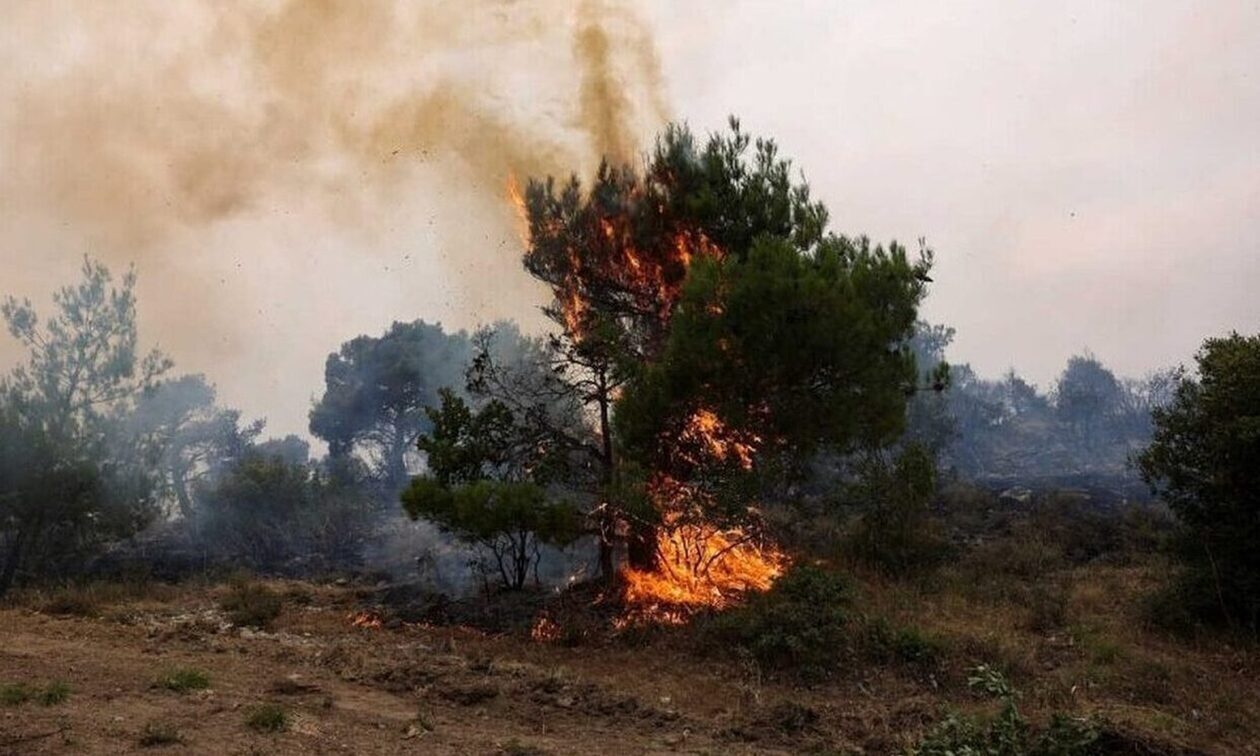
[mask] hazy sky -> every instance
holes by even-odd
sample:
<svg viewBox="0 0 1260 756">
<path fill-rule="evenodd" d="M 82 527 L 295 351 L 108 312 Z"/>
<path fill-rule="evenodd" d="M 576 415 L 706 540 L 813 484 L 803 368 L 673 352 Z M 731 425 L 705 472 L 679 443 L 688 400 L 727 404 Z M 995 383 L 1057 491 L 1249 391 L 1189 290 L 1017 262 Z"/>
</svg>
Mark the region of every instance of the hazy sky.
<svg viewBox="0 0 1260 756">
<path fill-rule="evenodd" d="M 750 132 L 775 137 L 830 208 L 836 230 L 910 243 L 924 236 L 938 255 L 926 317 L 958 328 L 951 356 L 993 376 L 1012 365 L 1045 388 L 1071 354 L 1088 348 L 1125 375 L 1187 360 L 1205 335 L 1260 330 L 1260 2 L 1211 2 L 658 2 L 650 5 L 543 3 L 410 3 L 402 13 L 313 14 L 277 0 L 223 4 L 4 0 L 0 48 L 0 291 L 43 299 L 53 286 L 70 280 L 83 253 L 139 264 L 143 340 L 160 342 L 184 371 L 206 371 L 229 403 L 269 420 L 269 433 L 303 432 L 310 399 L 321 387 L 323 358 L 346 338 L 420 316 L 460 327 L 499 316 L 527 317 L 542 296 L 520 273 L 511 216 L 502 199 L 506 172 L 588 167 L 595 145 L 646 137 L 666 115 L 708 131 L 736 113 Z M 606 96 L 623 131 L 609 136 L 591 92 Z M 7 334 L 0 342 L 0 365 L 16 356 Z"/>
</svg>

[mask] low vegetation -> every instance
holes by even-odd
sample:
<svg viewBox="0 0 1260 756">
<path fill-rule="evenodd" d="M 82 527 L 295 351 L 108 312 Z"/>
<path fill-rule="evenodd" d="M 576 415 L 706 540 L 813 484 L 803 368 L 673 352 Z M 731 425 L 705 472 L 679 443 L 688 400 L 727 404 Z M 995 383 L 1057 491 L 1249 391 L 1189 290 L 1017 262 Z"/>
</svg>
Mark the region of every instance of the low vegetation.
<svg viewBox="0 0 1260 756">
<path fill-rule="evenodd" d="M 249 728 L 259 732 L 270 733 L 277 733 L 286 730 L 289 725 L 289 716 L 284 708 L 276 704 L 267 703 L 254 707 L 246 716 L 245 723 Z"/>
<path fill-rule="evenodd" d="M 162 675 L 155 683 L 157 687 L 179 693 L 183 693 L 210 688 L 210 676 L 205 672 L 195 668 L 176 668 Z"/>
<path fill-rule="evenodd" d="M 148 722 L 145 726 L 138 739 L 138 745 L 146 748 L 182 744 L 184 740 L 178 729 L 172 724 L 160 722 Z"/>
<path fill-rule="evenodd" d="M 220 607 L 235 626 L 265 629 L 280 615 L 284 606 L 284 597 L 262 584 L 246 578 L 239 578 L 233 580 L 226 595 L 220 600 Z"/>
<path fill-rule="evenodd" d="M 769 592 L 751 597 L 746 605 L 716 617 L 709 628 L 713 643 L 746 653 L 767 671 L 782 671 L 812 678 L 826 677 L 843 656 L 847 644 L 850 619 L 851 588 L 843 578 L 829 571 L 803 564 L 795 568 L 777 582 Z"/>
</svg>

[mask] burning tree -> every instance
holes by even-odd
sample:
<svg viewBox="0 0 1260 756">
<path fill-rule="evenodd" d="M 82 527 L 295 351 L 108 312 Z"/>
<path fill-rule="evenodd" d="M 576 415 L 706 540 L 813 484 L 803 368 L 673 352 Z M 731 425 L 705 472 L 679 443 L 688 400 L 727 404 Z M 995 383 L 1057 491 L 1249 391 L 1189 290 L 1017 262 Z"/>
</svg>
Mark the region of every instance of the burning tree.
<svg viewBox="0 0 1260 756">
<path fill-rule="evenodd" d="M 470 371 L 473 391 L 514 409 L 512 414 L 563 451 L 572 475 L 565 480 L 599 537 L 604 575 L 624 574 L 632 600 L 721 606 L 734 591 L 767 588 L 785 566 L 783 555 L 762 543 L 757 503 L 780 494 L 811 452 L 886 445 L 902 432 L 907 394 L 918 382 L 909 342 L 931 262 L 927 251 L 912 260 L 897 243 L 886 248 L 827 232 L 828 212 L 793 175 L 771 140 L 751 140 L 732 119 L 731 130 L 699 144 L 686 126 L 668 127 L 642 169 L 603 164 L 588 188 L 576 178 L 531 180 L 524 191 L 509 185 L 524 224 L 526 270 L 549 287 L 554 298 L 543 310 L 556 326 L 545 347 L 549 379 L 525 388 L 484 349 Z M 579 404 L 585 422 L 565 428 L 551 427 L 538 409 L 559 395 Z"/>
</svg>

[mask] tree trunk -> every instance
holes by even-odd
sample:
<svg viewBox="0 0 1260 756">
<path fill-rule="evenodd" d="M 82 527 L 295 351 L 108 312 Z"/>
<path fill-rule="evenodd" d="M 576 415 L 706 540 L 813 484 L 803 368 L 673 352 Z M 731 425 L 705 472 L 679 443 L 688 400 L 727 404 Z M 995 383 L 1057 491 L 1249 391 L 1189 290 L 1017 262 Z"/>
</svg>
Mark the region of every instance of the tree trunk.
<svg viewBox="0 0 1260 756">
<path fill-rule="evenodd" d="M 627 539 L 627 559 L 629 566 L 637 570 L 646 571 L 653 571 L 657 566 L 658 551 L 657 546 L 657 527 L 651 524 L 638 524 L 632 527 Z"/>
<path fill-rule="evenodd" d="M 610 414 L 611 398 L 605 371 L 601 371 L 597 373 L 601 444 L 601 484 L 603 489 L 604 501 L 600 517 L 600 547 L 599 562 L 601 577 L 610 582 L 615 576 L 614 544 L 618 524 L 615 509 L 607 497 L 615 478 L 615 461 L 611 431 Z"/>
<path fill-rule="evenodd" d="M 0 572 L 0 597 L 5 596 L 13 584 L 20 561 L 26 535 L 26 529 L 19 529 L 4 560 L 3 568 Z"/>
</svg>

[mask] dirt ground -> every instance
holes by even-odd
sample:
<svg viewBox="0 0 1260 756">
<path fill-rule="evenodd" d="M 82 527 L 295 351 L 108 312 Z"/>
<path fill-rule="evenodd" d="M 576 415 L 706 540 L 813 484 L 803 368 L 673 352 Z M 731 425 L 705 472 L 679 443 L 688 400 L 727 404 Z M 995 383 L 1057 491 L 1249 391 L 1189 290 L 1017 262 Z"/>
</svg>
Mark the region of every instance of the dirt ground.
<svg viewBox="0 0 1260 756">
<path fill-rule="evenodd" d="M 897 622 L 909 618 L 949 641 L 953 656 L 934 673 L 873 664 L 849 670 L 822 686 L 808 687 L 771 679 L 774 672 L 699 656 L 669 635 L 569 647 L 469 629 L 393 622 L 379 628 L 354 627 L 349 619 L 364 607 L 363 592 L 348 587 L 277 581 L 271 588 L 286 595 L 285 609 L 268 632 L 232 627 L 218 606 L 223 586 L 183 586 L 60 616 L 16 602 L 0 609 L 0 685 L 19 683 L 35 693 L 57 680 L 70 686 L 67 700 L 47 706 L 37 700 L 0 706 L 0 753 L 208 753 L 654 754 L 901 753 L 949 710 L 975 707 L 956 671 L 980 656 L 997 655 L 1035 684 L 1020 705 L 1035 722 L 1068 705 L 1075 712 L 1096 712 L 1144 734 L 1130 753 L 1257 753 L 1257 684 L 1248 660 L 1196 658 L 1144 638 L 1134 638 L 1116 659 L 1099 661 L 1100 651 L 1018 631 L 1014 616 L 975 616 L 979 609 L 948 593 L 933 597 L 880 588 L 880 611 Z M 195 669 L 209 676 L 209 688 L 178 693 L 155 683 L 178 669 Z M 1134 690 L 1132 667 L 1149 677 L 1151 663 L 1140 651 L 1159 655 L 1172 677 L 1157 690 Z M 276 733 L 254 731 L 246 721 L 263 704 L 279 705 L 287 715 L 287 727 Z M 993 637 L 972 638 L 977 626 L 1000 628 Z M 1113 609 L 1100 594 L 1099 613 Z"/>
<path fill-rule="evenodd" d="M 55 680 L 69 684 L 71 692 L 65 703 L 45 706 L 35 701 L 0 708 L 0 753 L 107 753 L 144 752 L 245 754 L 352 753 L 515 754 L 648 753 L 789 753 L 793 744 L 750 743 L 720 732 L 738 724 L 739 687 L 720 677 L 688 674 L 687 666 L 640 649 L 606 649 L 596 654 L 483 635 L 475 630 L 407 625 L 389 629 L 352 627 L 347 619 L 357 608 L 349 593 L 295 586 L 311 603 L 288 607 L 271 632 L 258 632 L 228 626 L 209 592 L 191 592 L 168 601 L 110 607 L 99 617 L 53 616 L 19 607 L 0 610 L 0 682 L 21 682 L 35 691 Z M 154 685 L 165 673 L 186 667 L 206 672 L 212 682 L 208 689 L 178 693 Z M 289 714 L 285 732 L 255 733 L 244 722 L 255 706 L 277 703 Z M 177 735 L 181 743 L 142 746 L 146 730 L 160 726 Z"/>
</svg>

